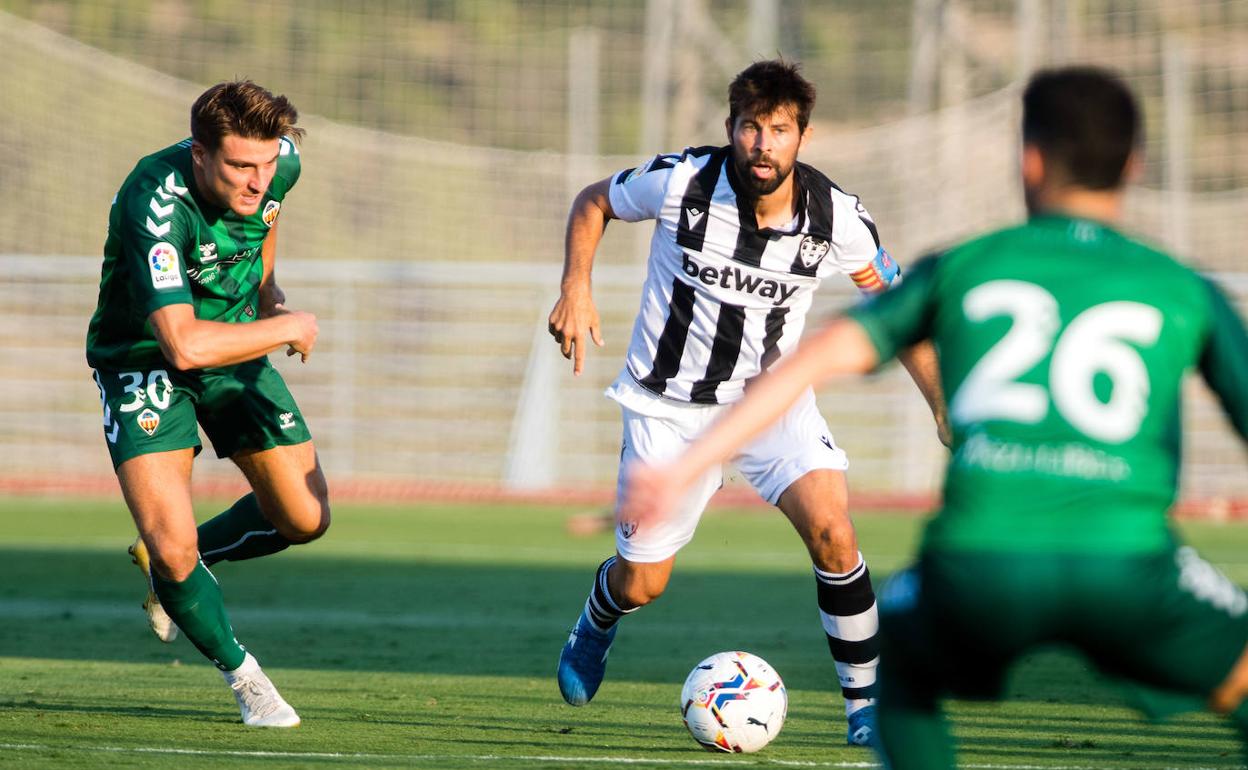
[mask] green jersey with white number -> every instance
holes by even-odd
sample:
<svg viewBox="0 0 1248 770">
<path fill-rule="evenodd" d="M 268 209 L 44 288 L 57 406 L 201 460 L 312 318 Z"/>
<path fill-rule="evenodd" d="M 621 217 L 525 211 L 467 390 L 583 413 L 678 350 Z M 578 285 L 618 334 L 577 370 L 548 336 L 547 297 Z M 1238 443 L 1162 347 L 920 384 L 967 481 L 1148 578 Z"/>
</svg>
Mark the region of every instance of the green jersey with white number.
<svg viewBox="0 0 1248 770">
<path fill-rule="evenodd" d="M 902 348 L 929 337 L 936 345 L 954 438 L 941 510 L 928 526 L 924 547 L 947 550 L 1137 553 L 1164 549 L 1172 543 L 1165 515 L 1175 496 L 1180 462 L 1182 377 L 1195 366 L 1219 397 L 1240 436 L 1248 436 L 1248 339 L 1241 321 L 1217 286 L 1160 252 L 1093 221 L 1046 215 L 1014 228 L 999 231 L 916 263 L 900 285 L 850 312 L 873 340 L 883 362 Z"/>
<path fill-rule="evenodd" d="M 97 308 L 89 325 L 86 348 L 88 364 L 94 368 L 139 369 L 165 362 L 147 318 L 157 308 L 180 303 L 191 304 L 198 319 L 228 322 L 250 322 L 258 317 L 258 289 L 263 273 L 261 246 L 278 216 L 284 197 L 297 180 L 300 172 L 299 155 L 293 140 L 282 138 L 276 172 L 257 212 L 245 217 L 207 202 L 197 191 L 192 170 L 191 140 L 185 140 L 140 160 L 121 187 L 111 208 Z"/>
</svg>

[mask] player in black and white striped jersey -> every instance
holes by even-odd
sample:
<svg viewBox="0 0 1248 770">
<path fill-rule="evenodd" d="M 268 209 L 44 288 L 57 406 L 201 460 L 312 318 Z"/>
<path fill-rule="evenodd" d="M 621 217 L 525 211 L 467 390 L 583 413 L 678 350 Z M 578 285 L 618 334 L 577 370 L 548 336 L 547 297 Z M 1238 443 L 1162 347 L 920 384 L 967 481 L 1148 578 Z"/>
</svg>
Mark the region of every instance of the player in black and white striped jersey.
<svg viewBox="0 0 1248 770">
<path fill-rule="evenodd" d="M 659 461 L 677 454 L 745 390 L 747 382 L 797 346 L 815 290 L 825 276 L 847 274 L 866 292 L 884 291 L 900 272 L 880 243 L 876 227 L 857 197 L 844 192 L 814 168 L 796 161 L 807 138 L 815 90 L 790 63 L 764 60 L 745 69 L 729 86 L 728 146 L 689 149 L 680 154 L 662 155 L 585 188 L 574 202 L 568 225 L 562 293 L 550 317 L 550 330 L 579 375 L 589 340 L 602 345 L 598 316 L 589 287 L 593 257 L 608 220 L 656 220 L 641 303 L 624 369 L 606 393 L 621 405 L 625 424 L 621 468 L 634 460 Z M 783 510 L 807 546 L 814 565 L 820 614 L 846 702 L 850 743 L 865 744 L 870 738 L 878 644 L 875 598 L 848 514 L 845 453 L 836 445 L 809 391 L 778 425 L 746 447 L 733 461 L 762 497 Z M 677 514 L 650 528 L 617 521 L 617 554 L 601 564 L 585 607 L 561 655 L 558 676 L 562 696 L 573 705 L 587 704 L 599 687 L 618 618 L 656 599 L 666 587 L 677 551 L 690 540 L 706 504 L 722 483 L 722 470 L 715 467 L 694 486 Z M 905 362 L 932 407 L 943 437 L 943 409 L 932 351 L 924 348 Z"/>
</svg>

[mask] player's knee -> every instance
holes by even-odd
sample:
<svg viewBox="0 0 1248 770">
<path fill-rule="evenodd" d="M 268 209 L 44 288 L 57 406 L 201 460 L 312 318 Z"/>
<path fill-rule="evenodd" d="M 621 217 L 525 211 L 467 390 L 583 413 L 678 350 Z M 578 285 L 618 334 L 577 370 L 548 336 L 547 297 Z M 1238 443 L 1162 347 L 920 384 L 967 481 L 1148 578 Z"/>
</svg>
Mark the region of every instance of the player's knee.
<svg viewBox="0 0 1248 770">
<path fill-rule="evenodd" d="M 303 544 L 311 542 L 321 537 L 329 529 L 331 518 L 330 509 L 327 501 L 322 499 L 305 507 L 297 516 L 293 516 L 287 526 L 287 531 L 282 532 L 283 536 L 295 544 Z"/>
<path fill-rule="evenodd" d="M 166 540 L 156 542 L 154 546 L 149 546 L 149 556 L 152 570 L 159 576 L 169 581 L 176 582 L 181 582 L 187 579 L 194 570 L 199 561 L 198 545 L 194 543 L 171 542 Z"/>
</svg>

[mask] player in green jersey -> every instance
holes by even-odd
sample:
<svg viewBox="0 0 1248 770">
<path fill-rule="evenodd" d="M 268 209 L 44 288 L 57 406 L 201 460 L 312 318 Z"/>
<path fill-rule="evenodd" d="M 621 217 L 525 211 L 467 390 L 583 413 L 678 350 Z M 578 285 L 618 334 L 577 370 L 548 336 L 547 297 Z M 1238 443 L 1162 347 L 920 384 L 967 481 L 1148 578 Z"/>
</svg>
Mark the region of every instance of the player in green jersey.
<svg viewBox="0 0 1248 770">
<path fill-rule="evenodd" d="M 142 159 L 119 190 L 111 209 L 97 309 L 87 332 L 87 358 L 101 395 L 105 436 L 124 497 L 140 535 L 130 552 L 150 581 L 146 607 L 152 628 L 163 641 L 172 641 L 179 630 L 224 673 L 248 726 L 298 726 L 298 716 L 235 637 L 211 565 L 219 561 L 260 557 L 321 536 L 330 520 L 326 483 L 301 412 L 267 355 L 282 348 L 307 360 L 317 340 L 318 326 L 313 314 L 289 310 L 274 277 L 277 221 L 284 197 L 299 177 L 297 112 L 287 99 L 246 80 L 218 84 L 202 94 L 191 109 L 191 138 Z M 231 458 L 254 490 L 221 514 L 196 527 L 191 502 L 192 459 L 201 448 L 197 426 L 202 427 L 219 456 Z"/>
<path fill-rule="evenodd" d="M 683 486 L 781 414 L 808 385 L 835 374 L 869 372 L 921 339 L 936 343 L 953 436 L 942 507 L 928 525 L 916 566 L 895 575 L 880 593 L 882 639 L 878 736 L 885 761 L 892 768 L 951 768 L 956 759 L 940 705 L 945 696 L 998 699 L 1007 669 L 1023 652 L 1046 643 L 1071 644 L 1110 676 L 1132 683 L 1146 709 L 1174 711 L 1204 705 L 1226 715 L 1248 736 L 1248 596 L 1178 540 L 1166 524 L 1179 473 L 1181 383 L 1187 369 L 1198 368 L 1242 437 L 1248 437 L 1248 333 L 1221 290 L 1198 274 L 1119 231 L 1124 184 L 1137 163 L 1141 124 L 1135 100 L 1119 79 L 1099 69 L 1072 68 L 1039 73 L 1024 92 L 1022 179 L 1031 218 L 1023 225 L 991 233 L 916 263 L 900 286 L 857 307 L 806 342 L 789 361 L 756 382 L 745 398 L 681 457 L 664 467 L 634 467 L 621 516 L 652 521 L 667 511 Z"/>
</svg>

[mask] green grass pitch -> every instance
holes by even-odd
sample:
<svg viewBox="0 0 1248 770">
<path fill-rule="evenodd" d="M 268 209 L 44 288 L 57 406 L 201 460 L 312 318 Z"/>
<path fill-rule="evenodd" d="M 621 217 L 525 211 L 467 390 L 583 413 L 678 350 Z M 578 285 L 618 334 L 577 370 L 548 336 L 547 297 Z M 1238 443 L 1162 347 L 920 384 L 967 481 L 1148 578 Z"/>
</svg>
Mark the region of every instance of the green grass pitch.
<svg viewBox="0 0 1248 770">
<path fill-rule="evenodd" d="M 340 505 L 328 535 L 315 544 L 252 562 L 216 566 L 238 634 L 305 719 L 296 731 L 244 729 L 221 677 L 182 639 L 164 646 L 148 633 L 140 607 L 142 584 L 125 553 L 133 528 L 120 500 L 99 502 L 10 497 L 0 501 L 0 767 L 289 767 L 566 768 L 595 767 L 874 767 L 870 752 L 845 746 L 842 707 L 814 605 L 814 586 L 803 548 L 781 517 L 761 511 L 709 513 L 693 544 L 681 555 L 667 596 L 623 623 L 605 682 L 593 704 L 577 710 L 562 704 L 553 676 L 558 651 L 585 597 L 594 567 L 613 548 L 610 533 L 573 538 L 563 525 L 575 508 L 520 505 Z M 1199 714 L 1153 725 L 1134 715 L 1117 688 L 1094 675 L 1079 658 L 1055 650 L 1028 659 L 1014 673 L 1011 701 L 1000 704 L 954 703 L 951 708 L 964 766 L 984 768 L 1226 768 L 1243 766 L 1237 743 L 1223 721 Z M 691 665 L 712 652 L 745 649 L 767 658 L 785 678 L 790 698 L 789 720 L 776 742 L 758 755 L 715 756 L 701 751 L 684 732 L 675 701 Z M 859 535 L 877 581 L 911 556 L 920 522 L 915 517 L 877 514 L 858 516 Z M 1248 582 L 1248 526 L 1185 525 L 1186 537 L 1238 582 Z"/>
</svg>

